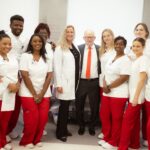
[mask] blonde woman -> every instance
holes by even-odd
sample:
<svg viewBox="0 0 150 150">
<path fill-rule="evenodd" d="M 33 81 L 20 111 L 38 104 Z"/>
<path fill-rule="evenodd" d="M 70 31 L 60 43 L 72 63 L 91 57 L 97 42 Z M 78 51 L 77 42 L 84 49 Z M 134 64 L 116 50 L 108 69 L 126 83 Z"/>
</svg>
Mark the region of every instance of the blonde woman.
<svg viewBox="0 0 150 150">
<path fill-rule="evenodd" d="M 106 64 L 109 59 L 114 56 L 116 52 L 115 53 L 114 46 L 114 34 L 112 30 L 110 29 L 105 29 L 102 31 L 101 42 L 101 46 L 99 50 L 100 52 L 99 51 L 100 55 L 101 67 L 101 72 L 99 80 L 100 84 L 99 82 L 100 86 L 100 97 L 102 100 L 101 96 L 102 98 L 102 89 L 103 85 L 104 69 Z M 103 130 L 102 133 L 101 132 L 98 136 L 98 138 L 102 139 L 103 137 Z"/>
<path fill-rule="evenodd" d="M 67 140 L 67 136 L 71 136 L 72 134 L 68 131 L 67 127 L 68 113 L 69 109 L 69 105 L 71 101 L 75 100 L 75 93 L 78 82 L 79 76 L 79 64 L 80 56 L 79 52 L 73 43 L 73 42 L 75 35 L 75 30 L 73 26 L 72 25 L 68 25 L 64 30 L 54 54 L 54 75 L 56 90 L 56 96 L 60 101 L 60 105 L 59 109 L 57 125 L 56 134 L 57 139 L 62 140 L 60 141 L 66 142 Z"/>
</svg>

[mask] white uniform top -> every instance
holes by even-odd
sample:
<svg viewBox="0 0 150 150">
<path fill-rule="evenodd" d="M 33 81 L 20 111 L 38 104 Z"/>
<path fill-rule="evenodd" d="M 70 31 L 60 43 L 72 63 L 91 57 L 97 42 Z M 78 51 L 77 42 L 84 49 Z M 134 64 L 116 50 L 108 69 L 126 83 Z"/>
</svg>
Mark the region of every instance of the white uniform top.
<svg viewBox="0 0 150 150">
<path fill-rule="evenodd" d="M 125 55 L 112 62 L 114 58 L 114 57 L 108 61 L 106 65 L 104 74 L 107 85 L 111 84 L 114 81 L 118 78 L 119 78 L 120 75 L 130 75 L 130 71 L 131 63 L 130 59 Z M 112 88 L 110 93 L 107 94 L 103 93 L 104 96 L 114 97 L 123 98 L 128 98 L 129 96 L 128 82 L 127 81 L 125 82 L 119 86 L 115 88 Z"/>
<path fill-rule="evenodd" d="M 147 39 L 145 45 L 144 51 L 144 55 L 148 57 L 149 59 L 150 57 L 150 39 Z"/>
<path fill-rule="evenodd" d="M 50 44 L 47 42 L 46 41 L 45 47 L 47 54 L 47 56 L 51 58 L 53 61 L 53 54 L 54 56 L 53 51 L 51 47 L 51 44 Z"/>
<path fill-rule="evenodd" d="M 2 109 L 0 110 L 5 111 L 7 111 L 14 110 L 15 102 L 15 93 L 10 93 L 8 89 L 7 88 L 9 83 L 17 83 L 18 81 L 18 68 L 19 70 L 18 62 L 15 57 L 11 56 L 8 54 L 7 56 L 9 60 L 4 60 L 2 56 L 0 56 L 0 76 L 2 76 L 2 82 L 0 82 L 0 100 L 2 100 Z"/>
<path fill-rule="evenodd" d="M 43 88 L 43 85 L 44 83 L 48 72 L 52 72 L 52 58 L 51 60 L 48 56 L 46 63 L 44 61 L 42 57 L 40 57 L 39 61 L 34 61 L 33 59 L 33 55 L 29 53 L 23 53 L 20 60 L 20 70 L 24 71 L 28 71 L 29 75 L 29 77 L 31 80 L 34 88 L 38 95 L 40 93 Z M 23 97 L 33 97 L 33 96 L 28 89 L 25 84 L 23 80 L 22 80 L 19 92 L 19 95 Z M 50 85 L 46 92 L 44 96 L 45 97 L 49 97 L 51 96 Z"/>
<path fill-rule="evenodd" d="M 134 98 L 135 93 L 137 88 L 137 86 L 139 79 L 139 73 L 142 72 L 147 72 L 148 62 L 147 57 L 145 56 L 141 56 L 132 62 L 131 71 L 131 75 L 129 79 L 129 90 L 130 98 L 129 100 L 132 104 L 132 102 Z M 142 104 L 144 101 L 144 96 L 145 88 L 145 84 L 139 96 L 138 103 L 138 104 Z"/>
<path fill-rule="evenodd" d="M 148 78 L 146 85 L 145 92 L 145 99 L 150 102 L 150 61 L 146 63 L 149 63 L 147 70 L 147 74 Z"/>
<path fill-rule="evenodd" d="M 63 93 L 60 93 L 56 91 L 56 97 L 61 100 L 75 100 L 75 61 L 74 57 L 72 53 L 69 49 L 64 50 L 59 46 L 57 47 L 56 48 L 54 54 L 54 79 L 55 87 L 62 87 L 63 89 Z M 77 49 L 77 46 L 76 47 Z"/>
<path fill-rule="evenodd" d="M 101 74 L 98 76 L 100 76 L 99 79 L 99 83 L 100 87 L 103 87 L 103 80 L 105 69 L 105 67 L 107 63 L 110 59 L 116 55 L 116 51 L 113 49 L 107 51 L 100 57 L 101 65 Z"/>
<path fill-rule="evenodd" d="M 54 53 L 52 49 L 51 44 L 50 44 L 47 42 L 46 41 L 45 47 L 47 54 L 47 55 L 52 61 L 52 72 L 54 69 L 54 62 L 53 61 Z M 54 80 L 52 75 L 50 86 L 51 85 L 53 85 Z"/>
<path fill-rule="evenodd" d="M 97 59 L 97 54 L 96 49 L 94 44 L 91 48 L 91 73 L 90 71 L 91 75 L 90 73 L 90 79 L 94 78 L 98 78 L 98 70 L 97 61 L 98 57 Z M 83 59 L 83 64 L 82 68 L 81 77 L 82 79 L 86 79 L 86 71 L 87 65 L 88 51 L 88 46 L 86 45 L 85 47 Z"/>
<path fill-rule="evenodd" d="M 26 42 L 22 35 L 18 36 L 16 36 L 13 34 L 11 33 L 13 32 L 11 32 L 6 33 L 10 36 L 12 44 L 12 48 L 9 53 L 12 55 L 14 55 L 17 59 L 19 62 L 22 53 L 24 53 L 26 47 L 25 46 L 25 42 Z"/>
</svg>

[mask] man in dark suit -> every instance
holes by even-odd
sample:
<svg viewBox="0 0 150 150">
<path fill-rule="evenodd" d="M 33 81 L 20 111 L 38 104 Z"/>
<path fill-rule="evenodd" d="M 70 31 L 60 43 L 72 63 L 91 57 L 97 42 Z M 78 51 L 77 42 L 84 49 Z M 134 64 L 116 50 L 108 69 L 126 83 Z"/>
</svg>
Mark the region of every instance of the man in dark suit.
<svg viewBox="0 0 150 150">
<path fill-rule="evenodd" d="M 95 135 L 95 126 L 97 119 L 98 121 L 99 103 L 100 99 L 99 92 L 99 78 L 100 70 L 99 51 L 99 46 L 94 44 L 95 36 L 94 32 L 91 30 L 86 30 L 84 34 L 84 36 L 85 44 L 79 45 L 78 47 L 80 51 L 81 55 L 81 76 L 80 81 L 77 92 L 76 99 L 76 104 L 77 118 L 79 126 L 78 134 L 81 135 L 83 135 L 85 131 L 84 111 L 84 108 L 85 102 L 88 96 L 89 101 L 89 104 L 91 113 L 89 125 L 89 134 L 91 135 Z"/>
</svg>

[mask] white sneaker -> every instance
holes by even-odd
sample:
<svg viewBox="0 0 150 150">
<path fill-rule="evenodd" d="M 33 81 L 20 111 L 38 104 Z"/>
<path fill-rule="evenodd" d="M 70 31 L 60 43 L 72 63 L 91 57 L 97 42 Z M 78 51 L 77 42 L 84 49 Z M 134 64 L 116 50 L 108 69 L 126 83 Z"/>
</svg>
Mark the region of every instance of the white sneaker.
<svg viewBox="0 0 150 150">
<path fill-rule="evenodd" d="M 15 139 L 19 137 L 19 135 L 16 131 L 12 131 L 9 135 L 11 139 Z"/>
<path fill-rule="evenodd" d="M 148 141 L 146 140 L 143 141 L 143 146 L 148 147 Z"/>
<path fill-rule="evenodd" d="M 6 144 L 4 147 L 5 150 L 12 150 L 12 146 L 10 144 Z"/>
<path fill-rule="evenodd" d="M 105 142 L 106 144 L 106 141 L 104 140 L 99 140 L 98 143 L 98 145 L 102 146 Z"/>
<path fill-rule="evenodd" d="M 10 139 L 9 135 L 7 135 L 6 138 L 7 143 L 10 143 L 11 141 L 11 137 Z"/>
<path fill-rule="evenodd" d="M 24 146 L 27 148 L 32 149 L 34 148 L 34 145 L 31 143 Z"/>
<path fill-rule="evenodd" d="M 42 147 L 44 145 L 42 144 L 44 143 L 40 142 L 35 145 L 38 147 Z"/>
<path fill-rule="evenodd" d="M 99 139 L 103 139 L 104 136 L 103 133 L 100 133 L 98 136 Z"/>
<path fill-rule="evenodd" d="M 117 150 L 118 147 L 116 147 L 106 142 L 102 145 L 103 148 L 113 150 Z"/>
<path fill-rule="evenodd" d="M 45 129 L 43 132 L 44 137 L 46 134 L 47 136 L 47 131 Z"/>
</svg>

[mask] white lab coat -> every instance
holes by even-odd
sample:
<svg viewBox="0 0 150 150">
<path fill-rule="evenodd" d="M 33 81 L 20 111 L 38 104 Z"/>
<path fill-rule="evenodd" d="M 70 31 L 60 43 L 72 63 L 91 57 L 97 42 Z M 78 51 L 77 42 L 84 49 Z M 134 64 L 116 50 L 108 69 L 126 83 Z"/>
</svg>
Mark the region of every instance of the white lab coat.
<svg viewBox="0 0 150 150">
<path fill-rule="evenodd" d="M 55 87 L 62 87 L 63 89 L 63 93 L 56 92 L 56 97 L 61 100 L 74 100 L 75 98 L 75 60 L 73 55 L 69 49 L 63 50 L 62 50 L 60 46 L 58 46 L 55 51 L 54 54 L 54 81 Z"/>
</svg>

